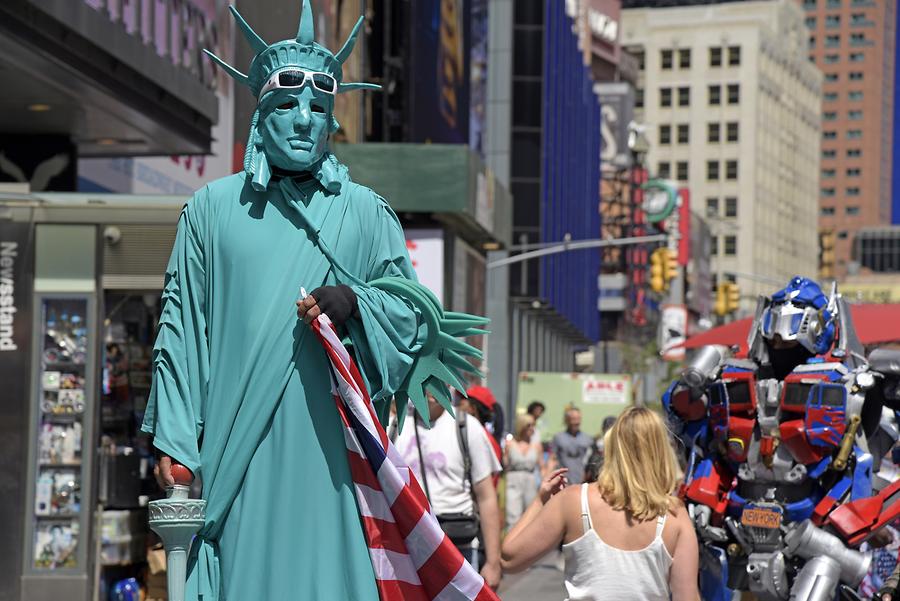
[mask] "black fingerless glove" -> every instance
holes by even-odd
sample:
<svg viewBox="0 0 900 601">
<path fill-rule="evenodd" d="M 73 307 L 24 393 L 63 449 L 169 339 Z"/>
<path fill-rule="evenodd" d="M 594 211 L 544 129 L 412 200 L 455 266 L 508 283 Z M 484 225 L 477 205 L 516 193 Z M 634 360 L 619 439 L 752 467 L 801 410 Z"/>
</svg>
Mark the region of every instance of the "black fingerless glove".
<svg viewBox="0 0 900 601">
<path fill-rule="evenodd" d="M 315 299 L 322 313 L 326 314 L 335 325 L 340 327 L 350 318 L 360 318 L 357 295 L 349 286 L 341 284 L 336 286 L 325 286 L 317 288 L 310 293 Z"/>
</svg>

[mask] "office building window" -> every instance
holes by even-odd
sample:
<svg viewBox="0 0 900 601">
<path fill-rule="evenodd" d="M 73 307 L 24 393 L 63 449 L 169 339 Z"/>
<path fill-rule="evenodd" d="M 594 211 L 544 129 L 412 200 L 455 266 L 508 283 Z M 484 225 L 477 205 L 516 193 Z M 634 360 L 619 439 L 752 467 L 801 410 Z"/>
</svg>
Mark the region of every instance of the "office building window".
<svg viewBox="0 0 900 601">
<path fill-rule="evenodd" d="M 842 240 L 848 238 L 848 232 L 844 230 L 845 231 L 839 231 L 837 234 L 837 238 Z"/>
<path fill-rule="evenodd" d="M 710 67 L 720 67 L 722 64 L 722 47 L 710 47 L 709 50 L 709 63 Z"/>
<path fill-rule="evenodd" d="M 724 255 L 728 256 L 732 256 L 736 255 L 736 235 L 727 235 L 723 237 L 724 247 Z"/>
<path fill-rule="evenodd" d="M 726 138 L 727 142 L 738 142 L 739 136 L 739 122 L 728 122 L 726 125 Z"/>
<path fill-rule="evenodd" d="M 841 57 L 837 54 L 826 54 L 824 57 L 824 63 L 827 64 L 834 64 L 839 62 L 840 58 Z"/>
<path fill-rule="evenodd" d="M 858 187 L 850 187 L 846 188 L 846 195 L 849 196 L 859 196 L 860 194 L 860 188 Z"/>
<path fill-rule="evenodd" d="M 841 0 L 826 0 L 826 8 L 840 8 L 841 4 Z"/>
<path fill-rule="evenodd" d="M 832 178 L 836 176 L 836 169 L 832 168 L 827 168 L 829 169 L 822 169 L 822 177 L 825 178 Z"/>
<path fill-rule="evenodd" d="M 678 87 L 678 105 L 681 107 L 685 107 L 690 106 L 690 87 Z"/>
<path fill-rule="evenodd" d="M 825 111 L 822 116 L 824 121 L 833 121 L 837 119 L 837 112 L 833 111 Z"/>
<path fill-rule="evenodd" d="M 663 87 L 665 88 L 660 88 L 660 107 L 672 107 L 672 89 L 668 87 Z"/>
<path fill-rule="evenodd" d="M 711 122 L 707 124 L 707 141 L 710 143 L 716 143 L 720 142 L 720 125 L 717 121 L 716 123 Z"/>
<path fill-rule="evenodd" d="M 854 52 L 849 54 L 849 62 L 862 62 L 866 59 L 863 52 Z"/>
<path fill-rule="evenodd" d="M 822 153 L 822 158 L 825 159 L 831 159 L 836 158 L 836 150 L 832 149 L 827 149 L 829 150 L 823 150 Z"/>
<path fill-rule="evenodd" d="M 847 149 L 846 153 L 848 158 L 857 158 L 862 156 L 862 150 L 858 148 L 855 148 L 851 149 Z"/>
<path fill-rule="evenodd" d="M 840 36 L 837 34 L 832 34 L 830 35 L 826 35 L 825 40 L 825 48 L 836 48 L 840 46 Z"/>
<path fill-rule="evenodd" d="M 805 24 L 810 30 L 814 30 L 816 28 L 816 24 L 817 22 L 816 17 L 812 16 L 805 18 Z"/>
<path fill-rule="evenodd" d="M 720 166 L 718 161 L 707 161 L 706 169 L 707 173 L 707 180 L 714 181 L 719 179 L 719 170 Z"/>
<path fill-rule="evenodd" d="M 673 66 L 673 51 L 670 49 L 665 49 L 660 51 L 661 69 L 666 70 L 671 70 Z"/>
<path fill-rule="evenodd" d="M 851 25 L 859 26 L 864 25 L 868 23 L 865 13 L 851 13 Z"/>
<path fill-rule="evenodd" d="M 816 37 L 815 35 L 811 35 L 808 40 L 808 49 L 813 51 L 816 47 Z"/>
<path fill-rule="evenodd" d="M 846 176 L 849 177 L 857 177 L 861 176 L 861 169 L 859 168 L 850 168 L 846 169 Z"/>
<path fill-rule="evenodd" d="M 709 218 L 713 218 L 718 217 L 719 211 L 719 199 L 714 197 L 708 197 L 706 200 L 706 216 Z"/>
<path fill-rule="evenodd" d="M 825 73 L 824 78 L 825 82 L 830 83 L 837 82 L 840 76 L 836 73 Z"/>
<path fill-rule="evenodd" d="M 831 187 L 829 188 L 823 188 L 822 187 L 820 196 L 825 197 L 834 197 L 835 195 L 835 188 Z"/>
<path fill-rule="evenodd" d="M 848 94 L 848 101 L 859 101 L 863 100 L 864 96 L 863 91 L 856 90 L 858 91 L 850 91 Z"/>
<path fill-rule="evenodd" d="M 863 72 L 850 72 L 849 76 L 849 80 L 854 81 L 859 81 L 863 79 Z"/>
<path fill-rule="evenodd" d="M 863 114 L 861 110 L 852 110 L 848 112 L 848 119 L 851 120 L 862 120 L 862 118 Z"/>
<path fill-rule="evenodd" d="M 644 88 L 636 88 L 635 93 L 635 108 L 644 108 Z"/>
<path fill-rule="evenodd" d="M 823 100 L 827 102 L 830 102 L 837 101 L 838 97 L 838 93 L 834 92 L 828 92 L 823 95 Z"/>
<path fill-rule="evenodd" d="M 824 131 L 823 134 L 823 139 L 828 140 L 833 140 L 837 138 L 837 132 L 835 131 Z"/>
<path fill-rule="evenodd" d="M 741 50 L 740 46 L 729 46 L 728 49 L 728 62 L 729 66 L 739 66 L 741 63 Z"/>
<path fill-rule="evenodd" d="M 670 170 L 671 168 L 670 163 L 665 161 L 658 162 L 657 171 L 657 177 L 662 178 L 669 178 L 671 174 Z"/>
<path fill-rule="evenodd" d="M 850 44 L 853 46 L 863 46 L 867 45 L 866 37 L 864 33 L 851 33 L 850 40 Z"/>
<path fill-rule="evenodd" d="M 638 68 L 641 72 L 645 70 L 645 52 L 643 48 L 632 51 L 631 53 L 636 59 L 638 64 Z"/>
<path fill-rule="evenodd" d="M 710 256 L 718 256 L 718 236 L 712 236 L 710 242 L 711 242 L 710 247 Z M 715 284 L 713 287 L 715 288 Z"/>
<path fill-rule="evenodd" d="M 735 197 L 725 197 L 725 217 L 730 218 L 736 218 L 738 213 L 737 198 Z"/>
<path fill-rule="evenodd" d="M 671 144 L 671 126 L 667 124 L 659 126 L 659 145 L 667 145 Z"/>
<path fill-rule="evenodd" d="M 689 69 L 691 66 L 691 51 L 688 47 L 684 49 L 679 49 L 678 53 L 679 61 L 679 69 Z"/>
<path fill-rule="evenodd" d="M 854 129 L 852 130 L 848 130 L 847 133 L 847 139 L 858 139 L 862 138 L 862 130 L 858 129 Z"/>
<path fill-rule="evenodd" d="M 740 100 L 740 88 L 739 84 L 735 83 L 736 84 L 728 84 L 727 88 L 727 92 L 728 104 L 739 104 Z"/>
<path fill-rule="evenodd" d="M 840 15 L 827 15 L 825 18 L 825 26 L 828 28 L 840 28 Z"/>
<path fill-rule="evenodd" d="M 738 160 L 727 160 L 726 163 L 726 180 L 738 180 Z"/>
<path fill-rule="evenodd" d="M 825 216 L 831 216 L 835 215 L 835 207 L 821 207 L 820 211 L 820 215 Z"/>
<path fill-rule="evenodd" d="M 845 209 L 845 214 L 848 216 L 856 216 L 860 214 L 860 207 L 858 206 L 852 205 L 850 206 L 846 206 Z"/>
<path fill-rule="evenodd" d="M 685 182 L 689 179 L 689 165 L 687 161 L 678 161 L 676 164 L 676 178 L 678 181 Z"/>
<path fill-rule="evenodd" d="M 818 0 L 803 0 L 803 6 L 804 10 L 811 10 L 816 8 L 816 1 Z"/>
<path fill-rule="evenodd" d="M 709 105 L 721 105 L 721 86 L 717 84 L 715 85 L 708 85 L 708 95 Z"/>
<path fill-rule="evenodd" d="M 677 142 L 680 144 L 689 144 L 689 124 L 679 124 L 677 127 Z"/>
</svg>

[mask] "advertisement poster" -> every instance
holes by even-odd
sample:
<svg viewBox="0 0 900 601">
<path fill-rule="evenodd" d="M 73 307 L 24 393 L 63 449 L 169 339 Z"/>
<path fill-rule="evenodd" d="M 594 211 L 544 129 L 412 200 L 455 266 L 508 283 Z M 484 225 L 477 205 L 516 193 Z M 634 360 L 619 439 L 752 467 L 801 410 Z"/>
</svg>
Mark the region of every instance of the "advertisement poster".
<svg viewBox="0 0 900 601">
<path fill-rule="evenodd" d="M 411 89 L 411 142 L 452 143 L 469 143 L 470 91 L 470 56 L 467 51 L 470 32 L 471 0 L 418 0 L 410 4 L 413 23 L 413 40 L 409 43 L 415 50 L 411 57 L 412 66 Z"/>
<path fill-rule="evenodd" d="M 432 291 L 443 303 L 444 301 L 444 244 L 443 231 L 439 229 L 407 229 L 405 232 L 407 249 L 414 269 L 420 282 Z"/>
<path fill-rule="evenodd" d="M 553 372 L 520 372 L 518 380 L 518 392 L 515 409 L 517 414 L 525 413 L 529 402 L 540 401 L 547 407 L 538 425 L 543 442 L 549 442 L 553 435 L 564 429 L 564 413 L 567 407 L 574 406 L 582 411 L 582 430 L 593 437 L 600 433 L 603 419 L 608 416 L 616 416 L 633 402 L 632 380 L 628 374 L 571 373 Z"/>
</svg>

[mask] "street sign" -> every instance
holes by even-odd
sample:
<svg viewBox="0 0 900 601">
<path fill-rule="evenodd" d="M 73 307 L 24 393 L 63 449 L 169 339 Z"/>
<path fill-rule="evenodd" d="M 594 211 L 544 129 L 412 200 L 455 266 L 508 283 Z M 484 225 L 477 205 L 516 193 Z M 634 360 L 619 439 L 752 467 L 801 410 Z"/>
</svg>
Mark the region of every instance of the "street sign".
<svg viewBox="0 0 900 601">
<path fill-rule="evenodd" d="M 682 304 L 662 304 L 659 331 L 659 347 L 662 358 L 671 361 L 682 361 L 685 356 L 685 350 L 682 346 L 686 339 L 688 315 L 686 306 Z"/>
</svg>

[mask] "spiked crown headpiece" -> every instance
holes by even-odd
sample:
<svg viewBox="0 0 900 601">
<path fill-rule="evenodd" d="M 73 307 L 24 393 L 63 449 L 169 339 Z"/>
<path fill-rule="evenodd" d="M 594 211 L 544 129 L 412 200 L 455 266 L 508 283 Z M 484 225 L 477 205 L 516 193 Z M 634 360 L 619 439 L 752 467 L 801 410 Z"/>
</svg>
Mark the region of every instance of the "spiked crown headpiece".
<svg viewBox="0 0 900 601">
<path fill-rule="evenodd" d="M 357 21 L 345 43 L 336 55 L 315 41 L 314 20 L 309 0 L 303 0 L 301 16 L 297 36 L 292 40 L 285 40 L 269 45 L 251 28 L 234 6 L 228 6 L 237 24 L 255 53 L 251 62 L 248 74 L 244 74 L 224 61 L 208 50 L 204 49 L 205 53 L 239 83 L 247 86 L 256 97 L 267 80 L 275 71 L 288 67 L 315 68 L 330 73 L 339 83 L 337 94 L 358 89 L 381 89 L 380 85 L 368 83 L 342 83 L 343 64 L 352 52 L 360 29 L 365 18 L 361 16 Z"/>
</svg>

